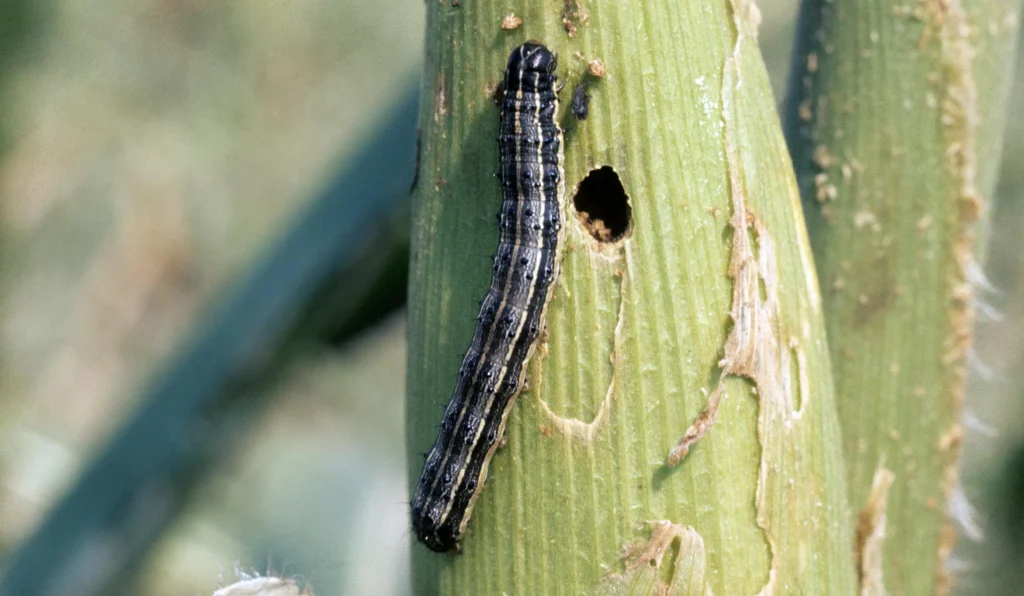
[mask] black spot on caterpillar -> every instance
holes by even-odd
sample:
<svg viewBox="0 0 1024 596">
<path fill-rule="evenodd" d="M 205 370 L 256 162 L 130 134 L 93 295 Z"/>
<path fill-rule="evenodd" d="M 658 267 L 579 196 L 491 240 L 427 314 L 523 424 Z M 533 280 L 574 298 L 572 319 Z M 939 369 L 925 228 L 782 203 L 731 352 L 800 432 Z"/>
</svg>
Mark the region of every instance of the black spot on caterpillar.
<svg viewBox="0 0 1024 596">
<path fill-rule="evenodd" d="M 499 217 L 500 237 L 489 290 L 481 303 L 476 330 L 462 362 L 453 394 L 445 410 L 438 437 L 428 453 L 412 503 L 412 525 L 417 538 L 432 550 L 443 552 L 456 548 L 469 520 L 475 502 L 484 485 L 490 460 L 502 438 L 507 417 L 523 384 L 525 366 L 533 352 L 558 271 L 558 253 L 563 222 L 559 199 L 563 195 L 562 132 L 554 120 L 558 107 L 555 86 L 556 57 L 542 44 L 530 41 L 512 51 L 505 74 L 498 139 L 500 155 L 500 177 L 503 199 Z"/>
</svg>

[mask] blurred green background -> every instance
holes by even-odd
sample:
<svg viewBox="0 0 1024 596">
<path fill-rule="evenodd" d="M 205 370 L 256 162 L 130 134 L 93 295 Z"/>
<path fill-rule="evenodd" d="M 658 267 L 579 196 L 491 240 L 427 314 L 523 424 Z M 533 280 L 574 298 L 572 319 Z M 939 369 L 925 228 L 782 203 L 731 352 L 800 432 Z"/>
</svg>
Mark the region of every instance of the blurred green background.
<svg viewBox="0 0 1024 596">
<path fill-rule="evenodd" d="M 0 571 L 136 408 L 145 389 L 225 296 L 351 157 L 357 155 L 388 112 L 419 79 L 425 10 L 422 0 L 231 2 L 224 0 L 91 0 L 61 1 L 3 0 L 0 49 L 2 170 L 0 388 Z M 242 443 L 200 476 L 185 508 L 144 558 L 133 591 L 155 595 L 208 594 L 235 578 L 235 568 L 302 577 L 317 594 L 407 594 L 408 584 L 407 484 L 404 457 L 404 319 L 400 311 L 348 341 L 307 349 L 270 390 Z M 966 534 L 984 532 L 984 540 L 959 544 L 955 561 L 962 593 L 1008 593 L 1024 579 L 1020 539 L 1024 529 L 1024 335 L 1024 204 L 1024 89 L 1018 68 L 986 270 L 995 291 L 984 293 L 970 383 L 964 493 L 977 512 Z M 787 70 L 797 2 L 762 2 L 761 43 L 779 101 Z"/>
</svg>

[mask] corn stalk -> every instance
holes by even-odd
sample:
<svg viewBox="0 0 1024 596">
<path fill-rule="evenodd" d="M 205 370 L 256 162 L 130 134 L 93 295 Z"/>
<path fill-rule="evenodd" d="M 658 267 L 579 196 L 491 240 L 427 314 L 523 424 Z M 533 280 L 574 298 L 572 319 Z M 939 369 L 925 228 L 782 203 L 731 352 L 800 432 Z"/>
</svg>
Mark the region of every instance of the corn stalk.
<svg viewBox="0 0 1024 596">
<path fill-rule="evenodd" d="M 411 487 L 416 485 L 423 455 L 433 440 L 486 289 L 498 231 L 493 217 L 499 206 L 497 112 L 492 97 L 510 51 L 528 39 L 540 40 L 560 56 L 559 78 L 568 82 L 562 104 L 583 76 L 591 82 L 589 118 L 581 122 L 560 113 L 565 134 L 566 226 L 562 263 L 540 347 L 529 365 L 529 384 L 507 422 L 507 445 L 497 453 L 458 554 L 437 554 L 415 544 L 412 579 L 417 593 L 465 594 L 640 593 L 852 593 L 854 586 L 852 540 L 821 303 L 791 166 L 756 40 L 758 9 L 750 2 L 606 2 L 521 0 L 500 4 L 447 0 L 428 3 L 428 34 L 421 111 L 420 165 L 414 205 L 409 315 L 408 434 Z M 629 234 L 615 241 L 592 213 L 580 214 L 575 200 L 581 180 L 600 166 L 612 167 L 629 198 Z M 608 200 L 622 195 L 603 178 Z"/>
<path fill-rule="evenodd" d="M 976 534 L 958 487 L 965 381 L 973 333 L 975 293 L 984 282 L 978 262 L 988 203 L 995 183 L 1020 6 L 1019 0 L 932 0 L 905 4 L 856 0 L 804 1 L 786 112 L 788 140 L 799 179 L 823 297 L 834 371 L 851 506 L 859 511 L 858 550 L 862 589 L 867 593 L 927 594 L 948 592 L 951 582 L 948 559 L 956 534 L 951 517 L 958 517 L 963 529 Z"/>
</svg>

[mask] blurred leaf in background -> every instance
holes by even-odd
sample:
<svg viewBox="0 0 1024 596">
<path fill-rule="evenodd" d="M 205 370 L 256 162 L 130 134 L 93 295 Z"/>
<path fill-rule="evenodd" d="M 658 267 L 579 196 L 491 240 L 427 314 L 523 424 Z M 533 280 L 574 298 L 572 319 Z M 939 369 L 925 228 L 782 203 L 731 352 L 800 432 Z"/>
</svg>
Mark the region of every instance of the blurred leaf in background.
<svg viewBox="0 0 1024 596">
<path fill-rule="evenodd" d="M 88 1 L 45 4 L 45 27 L 12 65 L 4 119 L 12 139 L 3 170 L 3 226 L 8 246 L 3 269 L 2 418 L 4 440 L 0 454 L 0 544 L 6 555 L 37 526 L 50 507 L 134 410 L 132 401 L 201 318 L 332 176 L 332 168 L 358 152 L 371 128 L 416 79 L 422 44 L 422 5 L 413 1 L 383 4 L 315 2 L 257 3 L 158 1 L 105 3 Z M 283 382 L 269 414 L 251 437 L 251 446 L 214 475 L 147 565 L 146 594 L 210 593 L 221 574 L 236 567 L 301 574 L 325 593 L 359 592 L 357 582 L 378 581 L 382 571 L 404 590 L 399 569 L 405 552 L 400 404 L 404 363 L 401 323 L 396 320 L 337 354 L 325 351 Z M 354 563 L 343 556 L 357 539 L 368 558 Z M 372 523 L 390 504 L 392 525 Z"/>
</svg>

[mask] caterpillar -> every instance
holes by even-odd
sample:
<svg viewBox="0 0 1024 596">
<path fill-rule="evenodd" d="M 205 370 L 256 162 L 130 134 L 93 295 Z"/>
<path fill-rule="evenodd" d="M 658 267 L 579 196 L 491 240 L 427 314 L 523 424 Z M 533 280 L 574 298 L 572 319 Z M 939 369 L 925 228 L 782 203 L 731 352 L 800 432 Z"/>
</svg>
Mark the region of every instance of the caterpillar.
<svg viewBox="0 0 1024 596">
<path fill-rule="evenodd" d="M 564 190 L 562 132 L 555 120 L 558 107 L 556 92 L 556 57 L 541 43 L 530 41 L 512 51 L 506 67 L 498 137 L 502 196 L 499 243 L 494 259 L 491 284 L 481 304 L 474 335 L 461 364 L 456 385 L 443 416 L 438 437 L 427 454 L 411 506 L 413 529 L 418 539 L 430 549 L 443 553 L 457 547 L 486 479 L 489 464 L 504 433 L 506 421 L 523 384 L 526 365 L 535 349 L 557 272 L 563 224 L 560 202 Z"/>
</svg>

